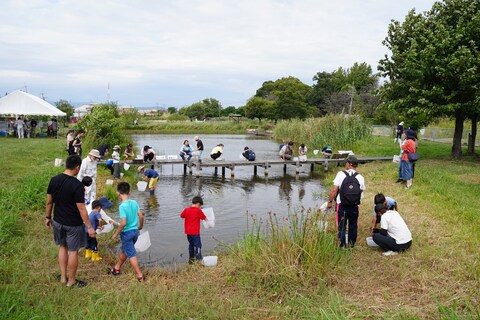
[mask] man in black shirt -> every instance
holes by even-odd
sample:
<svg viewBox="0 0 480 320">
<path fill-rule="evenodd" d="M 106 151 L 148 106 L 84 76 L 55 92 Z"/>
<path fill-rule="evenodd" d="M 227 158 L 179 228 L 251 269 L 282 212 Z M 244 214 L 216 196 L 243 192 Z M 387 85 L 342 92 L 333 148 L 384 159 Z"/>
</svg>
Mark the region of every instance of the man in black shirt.
<svg viewBox="0 0 480 320">
<path fill-rule="evenodd" d="M 80 169 L 82 159 L 77 154 L 67 156 L 66 163 L 66 168 L 64 172 L 51 178 L 47 191 L 46 204 L 46 219 L 45 224 L 47 228 L 53 225 L 54 235 L 54 239 L 59 248 L 59 254 L 58 258 L 61 275 L 56 276 L 60 281 L 67 284 L 67 287 L 75 286 L 82 287 L 86 286 L 86 282 L 76 279 L 76 273 L 78 266 L 78 250 L 85 245 L 86 239 L 86 235 L 84 227 L 84 222 L 88 229 L 88 233 L 90 237 L 95 237 L 96 233 L 89 220 L 85 205 L 84 188 L 83 184 L 75 178 Z M 53 224 L 52 221 L 52 208 L 53 210 Z"/>
</svg>

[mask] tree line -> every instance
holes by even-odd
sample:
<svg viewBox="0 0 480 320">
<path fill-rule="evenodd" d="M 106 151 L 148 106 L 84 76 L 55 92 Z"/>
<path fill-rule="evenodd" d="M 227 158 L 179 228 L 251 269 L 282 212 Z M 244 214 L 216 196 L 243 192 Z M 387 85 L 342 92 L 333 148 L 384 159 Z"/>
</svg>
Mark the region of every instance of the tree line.
<svg viewBox="0 0 480 320">
<path fill-rule="evenodd" d="M 309 85 L 292 76 L 266 81 L 256 91 L 244 106 L 223 108 L 220 102 L 211 97 L 179 109 L 172 107 L 168 108 L 169 114 L 176 114 L 181 118 L 202 120 L 207 118 L 224 117 L 234 114 L 261 121 L 266 120 L 275 122 L 284 119 L 301 119 L 324 116 L 328 114 L 354 114 L 373 119 L 377 123 L 386 123 L 393 125 L 401 121 L 417 129 L 427 125 L 441 117 L 449 117 L 455 120 L 455 129 L 452 148 L 452 156 L 458 159 L 462 157 L 461 139 L 465 120 L 471 120 L 471 132 L 468 143 L 468 152 L 473 154 L 475 150 L 475 142 L 480 111 L 480 1 L 454 0 L 436 1 L 428 12 L 418 13 L 414 10 L 408 12 L 403 22 L 392 20 L 383 43 L 390 52 L 379 61 L 376 73 L 368 63 L 356 63 L 348 68 L 341 67 L 331 72 L 324 71 L 316 73 L 312 78 L 313 83 Z M 57 105 L 66 112 L 65 100 L 61 100 Z M 379 85 L 380 79 L 385 79 L 383 84 Z"/>
</svg>

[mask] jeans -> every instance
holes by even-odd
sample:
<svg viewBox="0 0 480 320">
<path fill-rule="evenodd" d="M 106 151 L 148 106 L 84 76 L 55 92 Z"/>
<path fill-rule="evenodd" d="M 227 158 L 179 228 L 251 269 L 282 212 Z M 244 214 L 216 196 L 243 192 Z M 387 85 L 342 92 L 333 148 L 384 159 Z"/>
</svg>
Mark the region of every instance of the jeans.
<svg viewBox="0 0 480 320">
<path fill-rule="evenodd" d="M 192 262 L 195 260 L 202 260 L 201 248 L 202 248 L 201 240 L 200 235 L 187 235 L 187 239 L 189 243 L 189 261 Z"/>
</svg>

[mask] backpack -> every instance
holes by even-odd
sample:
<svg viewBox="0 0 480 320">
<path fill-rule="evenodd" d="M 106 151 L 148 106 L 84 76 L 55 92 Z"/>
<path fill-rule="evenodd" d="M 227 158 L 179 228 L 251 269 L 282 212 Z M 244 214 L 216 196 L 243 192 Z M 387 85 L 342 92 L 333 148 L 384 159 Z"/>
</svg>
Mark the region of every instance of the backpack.
<svg viewBox="0 0 480 320">
<path fill-rule="evenodd" d="M 249 149 L 246 153 L 246 154 L 248 161 L 255 161 L 256 156 L 254 151 L 250 150 Z"/>
<path fill-rule="evenodd" d="M 346 176 L 343 181 L 339 191 L 341 203 L 345 205 L 359 205 L 361 197 L 362 190 L 360 188 L 360 184 L 356 176 L 359 174 L 356 172 L 351 175 L 346 171 L 343 171 Z"/>
</svg>

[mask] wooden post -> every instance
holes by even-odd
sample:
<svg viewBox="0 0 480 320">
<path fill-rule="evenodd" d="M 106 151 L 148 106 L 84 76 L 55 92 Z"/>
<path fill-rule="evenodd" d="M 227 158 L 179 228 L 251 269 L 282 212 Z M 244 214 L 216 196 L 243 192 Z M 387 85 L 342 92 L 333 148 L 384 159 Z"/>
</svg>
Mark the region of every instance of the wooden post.
<svg viewBox="0 0 480 320">
<path fill-rule="evenodd" d="M 225 166 L 222 166 L 222 176 L 225 176 Z"/>
<path fill-rule="evenodd" d="M 231 176 L 233 179 L 234 175 L 234 172 L 235 166 L 233 163 L 230 168 L 231 172 Z"/>
<path fill-rule="evenodd" d="M 311 172 L 314 172 L 314 162 L 312 162 L 311 165 Z"/>
<path fill-rule="evenodd" d="M 214 170 L 214 175 L 217 175 L 218 173 L 218 167 L 215 167 Z"/>
<path fill-rule="evenodd" d="M 268 176 L 268 170 L 269 166 L 268 162 L 269 161 L 265 162 L 264 167 L 265 168 L 264 173 L 265 176 Z"/>
<path fill-rule="evenodd" d="M 287 171 L 287 164 L 284 164 L 283 167 L 283 169 L 284 175 Z"/>
<path fill-rule="evenodd" d="M 196 177 L 199 177 L 200 175 L 201 170 L 200 169 L 197 165 L 195 172 Z"/>
<path fill-rule="evenodd" d="M 257 165 L 254 165 L 254 176 L 258 175 L 257 174 Z"/>
<path fill-rule="evenodd" d="M 296 174 L 298 175 L 300 172 L 300 162 L 298 159 L 296 162 Z"/>
<path fill-rule="evenodd" d="M 184 168 L 184 175 L 188 174 L 187 173 L 187 163 L 185 163 L 183 164 Z M 172 171 L 173 169 L 173 163 L 172 165 Z"/>
<path fill-rule="evenodd" d="M 328 162 L 326 159 L 324 162 L 324 170 L 325 172 L 328 171 Z"/>
</svg>

